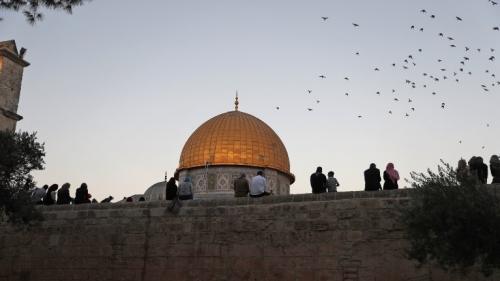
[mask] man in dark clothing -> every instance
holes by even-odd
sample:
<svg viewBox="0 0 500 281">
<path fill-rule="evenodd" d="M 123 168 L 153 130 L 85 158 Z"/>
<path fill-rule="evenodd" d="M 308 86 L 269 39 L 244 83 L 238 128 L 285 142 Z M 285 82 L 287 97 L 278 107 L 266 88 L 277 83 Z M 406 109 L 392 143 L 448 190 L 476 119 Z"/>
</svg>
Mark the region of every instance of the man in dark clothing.
<svg viewBox="0 0 500 281">
<path fill-rule="evenodd" d="M 483 158 L 481 157 L 477 157 L 478 167 L 478 178 L 481 183 L 486 184 L 487 184 L 488 172 L 488 167 L 484 162 Z"/>
<path fill-rule="evenodd" d="M 317 167 L 317 168 L 316 172 L 311 175 L 310 178 L 310 182 L 312 189 L 312 193 L 322 193 L 326 192 L 326 184 L 327 180 L 326 176 L 322 173 L 322 167 Z"/>
<path fill-rule="evenodd" d="M 242 173 L 239 178 L 234 180 L 234 185 L 235 197 L 247 197 L 249 192 L 249 184 L 244 173 Z"/>
<path fill-rule="evenodd" d="M 167 183 L 166 188 L 166 200 L 172 200 L 176 198 L 178 189 L 176 183 L 176 181 L 174 177 L 171 177 Z"/>
<path fill-rule="evenodd" d="M 381 184 L 381 180 L 380 171 L 376 166 L 374 163 L 370 163 L 370 168 L 364 171 L 365 187 L 365 191 L 375 191 L 380 190 L 382 189 Z"/>
</svg>

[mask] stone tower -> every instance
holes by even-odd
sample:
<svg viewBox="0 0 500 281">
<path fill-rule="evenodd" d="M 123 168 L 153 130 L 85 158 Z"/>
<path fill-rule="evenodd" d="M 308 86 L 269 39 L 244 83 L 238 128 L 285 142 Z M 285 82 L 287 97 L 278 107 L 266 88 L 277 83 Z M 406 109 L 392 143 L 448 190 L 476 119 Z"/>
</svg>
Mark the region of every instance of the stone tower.
<svg viewBox="0 0 500 281">
<path fill-rule="evenodd" d="M 24 49 L 19 52 L 18 51 L 14 40 L 0 42 L 0 130 L 7 130 L 14 131 L 16 127 L 16 122 L 22 119 L 22 116 L 18 115 L 17 111 L 20 95 L 23 72 L 24 67 L 29 66 L 29 63 L 23 59 Z"/>
</svg>

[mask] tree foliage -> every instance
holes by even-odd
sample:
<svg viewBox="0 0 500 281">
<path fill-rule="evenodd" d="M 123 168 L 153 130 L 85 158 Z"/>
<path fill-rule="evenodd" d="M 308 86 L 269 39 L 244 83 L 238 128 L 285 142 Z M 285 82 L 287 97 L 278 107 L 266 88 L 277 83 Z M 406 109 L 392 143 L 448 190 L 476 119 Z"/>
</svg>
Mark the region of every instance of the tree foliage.
<svg viewBox="0 0 500 281">
<path fill-rule="evenodd" d="M 31 171 L 43 169 L 43 157 L 45 156 L 44 145 L 39 143 L 36 138 L 36 133 L 18 132 L 20 133 L 0 131 L 0 218 L 7 217 L 9 221 L 16 223 L 27 223 L 42 216 L 36 209 L 30 199 L 30 191 L 36 186 L 30 173 Z"/>
<path fill-rule="evenodd" d="M 490 276 L 494 269 L 500 268 L 500 216 L 499 200 L 493 190 L 479 184 L 476 179 L 470 178 L 463 182 L 459 183 L 456 178 L 456 172 L 453 167 L 441 160 L 437 173 L 429 170 L 425 173 L 411 172 L 413 192 L 410 206 L 401 210 L 401 219 L 405 227 L 410 246 L 407 252 L 409 258 L 417 261 L 421 264 L 434 263 L 447 271 L 459 271 L 465 275 L 471 268 L 479 267 L 485 276 Z"/>
<path fill-rule="evenodd" d="M 42 9 L 62 10 L 70 14 L 72 13 L 74 7 L 77 6 L 83 5 L 83 3 L 91 0 L 0 0 L 0 9 L 4 9 L 18 12 L 19 10 L 23 13 L 27 20 L 30 24 L 34 24 L 38 21 L 43 20 L 43 14 L 39 11 Z"/>
</svg>

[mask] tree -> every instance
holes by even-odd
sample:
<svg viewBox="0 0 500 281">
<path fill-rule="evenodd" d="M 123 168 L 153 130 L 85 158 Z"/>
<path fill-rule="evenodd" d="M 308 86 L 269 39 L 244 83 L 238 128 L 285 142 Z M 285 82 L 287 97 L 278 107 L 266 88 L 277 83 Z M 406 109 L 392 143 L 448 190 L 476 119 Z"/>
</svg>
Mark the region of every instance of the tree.
<svg viewBox="0 0 500 281">
<path fill-rule="evenodd" d="M 83 5 L 83 3 L 90 0 L 0 0 L 0 9 L 4 9 L 14 11 L 22 11 L 28 22 L 33 25 L 38 21 L 43 20 L 43 14 L 38 11 L 42 8 L 57 10 L 61 10 L 71 14 L 75 6 Z"/>
<path fill-rule="evenodd" d="M 481 184 L 474 178 L 470 178 L 463 182 L 459 183 L 456 178 L 456 173 L 452 166 L 442 161 L 436 174 L 429 169 L 426 174 L 411 172 L 412 185 L 415 189 L 411 193 L 411 204 L 401 210 L 401 218 L 410 244 L 407 254 L 410 259 L 418 261 L 420 265 L 433 262 L 443 269 L 449 271 L 459 271 L 465 275 L 471 268 L 479 267 L 485 276 L 491 275 L 494 269 L 500 268 L 500 214 L 499 201 L 494 191 Z"/>
<path fill-rule="evenodd" d="M 39 143 L 36 138 L 36 133 L 19 132 L 19 133 L 4 131 L 0 131 L 0 218 L 7 218 L 10 222 L 19 223 L 26 223 L 41 218 L 40 212 L 36 209 L 34 204 L 30 199 L 30 191 L 36 186 L 30 173 L 31 171 L 43 169 L 43 157 L 45 156 L 44 145 Z"/>
</svg>

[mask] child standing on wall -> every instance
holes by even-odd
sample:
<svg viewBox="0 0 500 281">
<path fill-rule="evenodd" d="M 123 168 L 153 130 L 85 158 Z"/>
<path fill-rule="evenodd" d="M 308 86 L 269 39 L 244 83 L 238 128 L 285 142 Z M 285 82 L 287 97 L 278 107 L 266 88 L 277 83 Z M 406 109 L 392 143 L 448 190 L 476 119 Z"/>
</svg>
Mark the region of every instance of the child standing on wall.
<svg viewBox="0 0 500 281">
<path fill-rule="evenodd" d="M 329 192 L 337 192 L 337 187 L 340 185 L 336 178 L 334 177 L 334 173 L 335 172 L 331 171 L 329 173 L 328 171 L 328 176 L 326 184 L 327 190 Z"/>
</svg>

